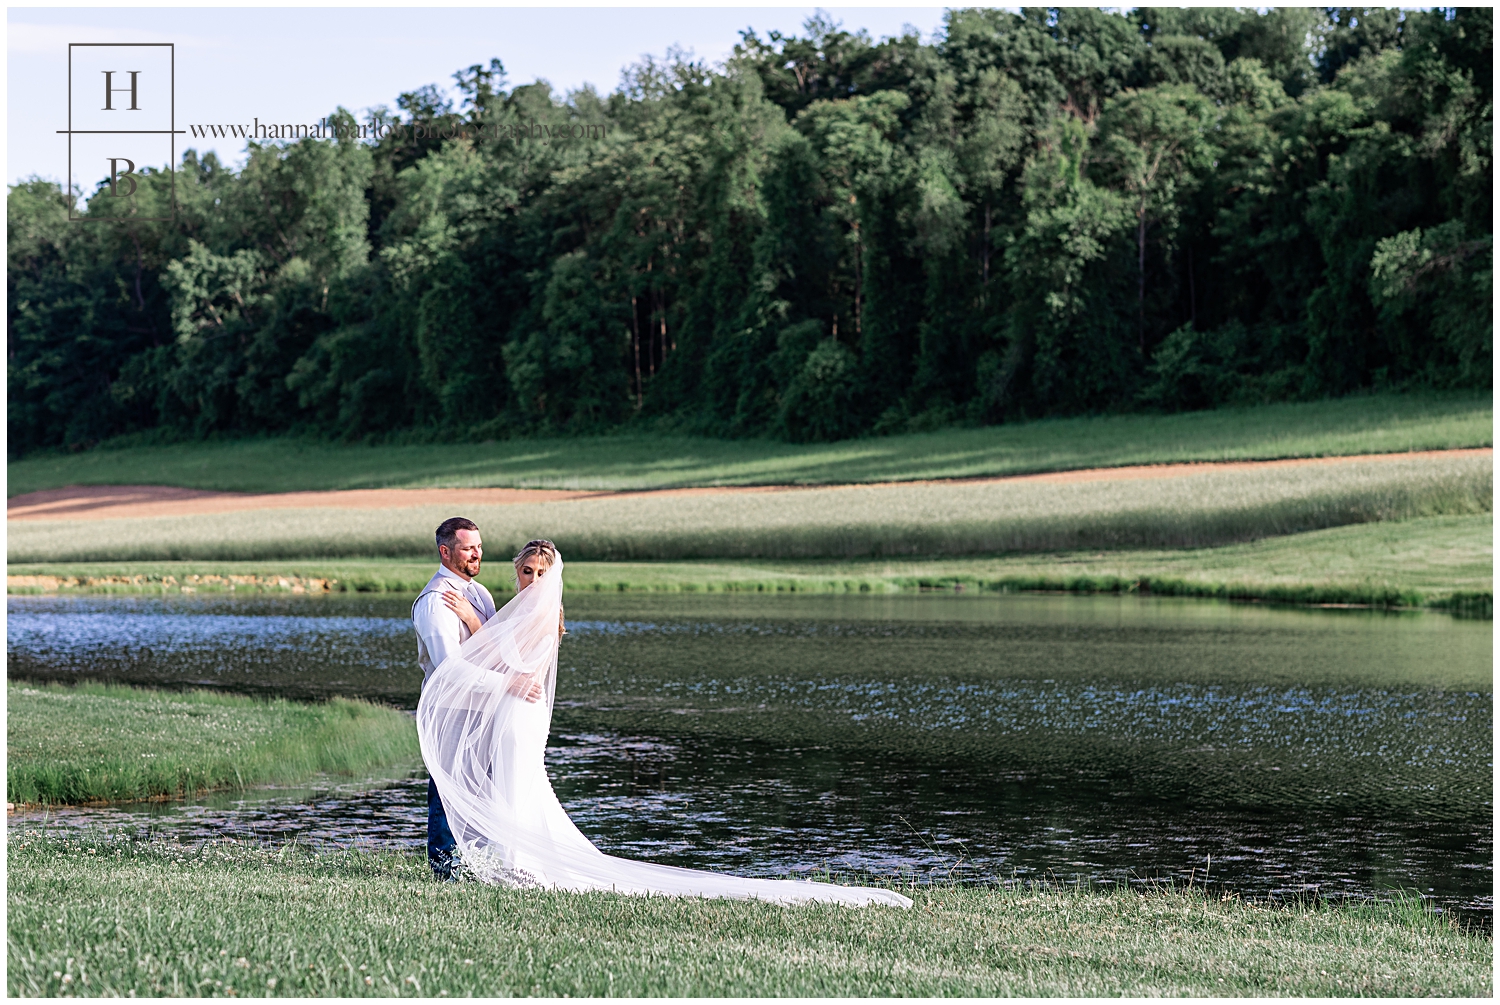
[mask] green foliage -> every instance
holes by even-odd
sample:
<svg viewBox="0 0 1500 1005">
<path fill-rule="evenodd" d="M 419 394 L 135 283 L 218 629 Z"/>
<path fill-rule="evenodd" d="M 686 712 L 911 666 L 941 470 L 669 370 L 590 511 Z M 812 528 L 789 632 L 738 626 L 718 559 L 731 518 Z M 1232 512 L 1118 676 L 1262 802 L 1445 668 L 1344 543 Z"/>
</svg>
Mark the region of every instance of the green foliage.
<svg viewBox="0 0 1500 1005">
<path fill-rule="evenodd" d="M 1285 397 L 1289 391 L 1287 374 L 1265 373 L 1257 364 L 1267 343 L 1273 345 L 1286 334 L 1280 329 L 1266 329 L 1253 333 L 1237 319 L 1203 332 L 1188 324 L 1169 335 L 1159 347 L 1148 371 L 1155 379 L 1142 390 L 1141 401 L 1168 410 L 1204 409 L 1218 403 L 1248 405 Z"/>
<path fill-rule="evenodd" d="M 852 351 L 836 339 L 831 337 L 821 341 L 807 356 L 800 370 L 791 382 L 782 405 L 781 422 L 789 439 L 796 441 L 838 440 L 853 433 L 858 412 L 857 358 Z"/>
<path fill-rule="evenodd" d="M 1444 371 L 1434 366 L 1433 383 L 1471 384 L 1481 378 L 1475 369 L 1492 359 L 1492 238 L 1488 234 L 1466 241 L 1462 222 L 1452 221 L 1426 231 L 1416 228 L 1379 241 L 1371 260 L 1371 294 L 1384 319 L 1392 328 L 1405 329 L 1411 342 L 1424 338 L 1437 343 L 1454 364 Z"/>
<path fill-rule="evenodd" d="M 7 799 L 17 803 L 75 803 L 99 800 L 136 800 L 276 782 L 299 782 L 319 772 L 358 774 L 419 760 L 413 722 L 398 711 L 343 698 L 315 706 L 206 692 L 166 693 L 112 685 L 85 684 L 74 687 L 13 682 L 8 686 Z"/>
<path fill-rule="evenodd" d="M 1317 398 L 1362 389 L 1489 388 L 1491 376 L 1491 13 L 1487 8 L 1395 9 L 953 9 L 933 44 L 911 35 L 875 41 L 817 14 L 800 37 L 746 32 L 726 66 L 715 70 L 677 53 L 628 68 L 617 92 L 554 95 L 544 82 L 509 87 L 499 60 L 458 71 L 459 108 L 431 84 L 403 94 L 396 119 L 425 133 L 253 145 L 240 172 L 188 151 L 176 174 L 176 222 L 69 224 L 58 188 L 35 179 L 12 188 L 8 207 L 10 451 L 86 447 L 118 434 L 155 429 L 179 437 L 297 431 L 354 441 L 417 434 L 469 440 L 649 427 L 708 435 L 815 440 L 1137 408 L 1191 409 L 1237 401 Z M 166 207 L 168 173 L 147 171 L 133 199 L 87 198 L 89 217 L 148 216 Z"/>
<path fill-rule="evenodd" d="M 193 848 L 162 842 L 80 839 L 28 829 L 13 830 L 8 850 L 8 991 L 11 995 L 446 996 L 868 996 L 1369 995 L 1479 996 L 1492 994 L 1492 940 L 1423 910 L 1418 897 L 1395 894 L 1388 903 L 1259 905 L 1194 889 L 1098 890 L 1021 885 L 1011 888 L 910 887 L 914 909 L 785 908 L 760 903 L 509 890 L 472 883 L 436 884 L 420 858 L 356 852 L 319 855 L 216 842 Z"/>
</svg>

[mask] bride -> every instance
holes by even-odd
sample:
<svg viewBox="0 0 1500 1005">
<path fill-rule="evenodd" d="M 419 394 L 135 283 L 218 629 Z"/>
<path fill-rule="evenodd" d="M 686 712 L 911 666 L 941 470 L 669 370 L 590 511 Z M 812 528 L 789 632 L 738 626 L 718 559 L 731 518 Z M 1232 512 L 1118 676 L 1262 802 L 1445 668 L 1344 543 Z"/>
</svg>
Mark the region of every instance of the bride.
<svg viewBox="0 0 1500 1005">
<path fill-rule="evenodd" d="M 486 883 L 576 891 L 610 891 L 639 895 L 752 898 L 784 904 L 819 902 L 911 906 L 911 900 L 893 891 L 792 880 L 757 879 L 660 865 L 609 856 L 598 850 L 570 820 L 554 793 L 544 767 L 544 752 L 552 713 L 562 621 L 563 561 L 550 541 L 531 541 L 516 558 L 518 593 L 484 624 L 457 594 L 448 602 L 474 633 L 459 651 L 439 665 L 424 686 L 417 713 L 421 751 L 442 799 L 464 871 Z"/>
</svg>

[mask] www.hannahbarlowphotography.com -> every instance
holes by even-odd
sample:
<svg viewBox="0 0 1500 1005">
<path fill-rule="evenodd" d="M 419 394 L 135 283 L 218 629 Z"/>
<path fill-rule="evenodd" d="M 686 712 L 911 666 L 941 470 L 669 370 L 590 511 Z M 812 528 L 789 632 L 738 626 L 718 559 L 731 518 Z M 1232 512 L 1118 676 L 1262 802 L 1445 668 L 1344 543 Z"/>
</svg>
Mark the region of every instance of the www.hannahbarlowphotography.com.
<svg viewBox="0 0 1500 1005">
<path fill-rule="evenodd" d="M 557 124 L 537 123 L 534 119 L 524 122 L 442 121 L 388 122 L 376 115 L 363 122 L 357 122 L 348 117 L 332 120 L 325 118 L 315 123 L 288 123 L 262 122 L 257 115 L 251 123 L 193 123 L 188 126 L 187 135 L 201 139 L 295 140 L 300 139 L 323 139 L 381 141 L 389 135 L 396 142 L 414 143 L 424 140 L 505 140 L 602 139 L 607 135 L 609 123 L 562 122 Z"/>
</svg>

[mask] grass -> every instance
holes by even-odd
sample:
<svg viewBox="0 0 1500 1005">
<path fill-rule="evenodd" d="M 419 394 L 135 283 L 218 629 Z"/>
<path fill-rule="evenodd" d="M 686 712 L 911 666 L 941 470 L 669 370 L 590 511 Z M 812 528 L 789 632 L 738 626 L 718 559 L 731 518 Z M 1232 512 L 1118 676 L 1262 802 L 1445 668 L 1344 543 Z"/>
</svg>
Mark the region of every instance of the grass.
<svg viewBox="0 0 1500 1005">
<path fill-rule="evenodd" d="M 567 576 L 570 591 L 808 593 L 895 592 L 924 589 L 1041 590 L 1065 592 L 1134 592 L 1302 603 L 1347 603 L 1380 606 L 1437 606 L 1484 613 L 1492 598 L 1493 523 L 1488 514 L 1354 525 L 1215 548 L 1064 553 L 918 560 L 675 562 L 569 562 Z M 12 565 L 9 570 L 10 593 L 299 592 L 417 592 L 435 568 L 432 560 L 350 560 L 263 562 L 157 562 Z M 490 560 L 480 578 L 497 596 L 510 592 L 507 564 Z"/>
<path fill-rule="evenodd" d="M 338 446 L 312 441 L 270 438 L 35 454 L 8 464 L 8 494 L 79 484 L 145 484 L 256 492 L 383 487 L 531 487 L 624 490 L 705 485 L 826 484 L 986 476 L 1119 465 L 1343 455 L 1492 445 L 1493 396 L 1389 394 L 1164 416 L 1134 415 L 1067 419 L 810 445 L 760 441 L 641 435 L 464 444 L 447 451 L 436 445 Z"/>
<path fill-rule="evenodd" d="M 312 705 L 207 692 L 170 693 L 99 684 L 68 686 L 10 683 L 7 691 L 8 731 L 7 800 L 14 803 L 75 803 L 102 800 L 133 800 L 304 779 L 320 772 L 355 774 L 379 767 L 417 762 L 419 756 L 413 720 L 396 710 L 344 698 Z"/>
<path fill-rule="evenodd" d="M 557 502 L 468 508 L 467 515 L 479 522 L 491 553 L 509 554 L 531 537 L 550 537 L 568 559 L 609 561 L 723 558 L 804 559 L 957 555 L 1134 548 L 1205 547 L 1345 525 L 1431 516 L 1488 513 L 1492 506 L 1492 457 L 1480 456 L 1375 460 L 1237 471 L 1211 471 L 1171 478 L 1114 481 L 927 484 L 811 489 L 683 496 L 619 495 Z M 237 561 L 358 557 L 428 557 L 433 526 L 452 513 L 447 507 L 427 506 L 385 510 L 295 509 L 89 521 L 15 521 L 8 526 L 10 563 L 184 560 Z"/>
<path fill-rule="evenodd" d="M 21 995 L 426 996 L 816 996 L 1393 995 L 1490 996 L 1493 941 L 1423 911 L 1414 896 L 1386 906 L 1264 906 L 1182 890 L 1146 893 L 1050 889 L 913 888 L 914 909 L 783 908 L 753 903 L 567 894 L 433 883 L 421 859 L 358 853 L 316 855 L 216 843 L 199 847 L 13 832 L 8 849 L 8 993 Z"/>
</svg>

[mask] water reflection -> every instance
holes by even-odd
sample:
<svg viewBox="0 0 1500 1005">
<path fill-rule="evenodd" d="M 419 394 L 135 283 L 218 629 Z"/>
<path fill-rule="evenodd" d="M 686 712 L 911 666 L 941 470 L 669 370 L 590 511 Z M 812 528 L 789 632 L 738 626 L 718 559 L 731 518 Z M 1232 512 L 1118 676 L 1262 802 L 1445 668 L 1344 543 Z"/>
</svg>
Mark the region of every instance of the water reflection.
<svg viewBox="0 0 1500 1005">
<path fill-rule="evenodd" d="M 988 881 L 1040 876 L 1099 882 L 1201 881 L 1211 855 L 1211 881 L 1250 896 L 1369 895 L 1393 886 L 1415 887 L 1452 909 L 1483 916 L 1490 908 L 1490 625 L 1435 616 L 1350 615 L 1116 598 L 744 598 L 571 595 L 549 766 L 563 801 L 585 832 L 612 853 L 765 876 L 824 869 Z M 9 649 L 11 676 L 66 680 L 87 677 L 315 698 L 350 693 L 410 706 L 416 698 L 407 598 L 10 598 Z M 232 833 L 272 840 L 420 848 L 425 818 L 421 781 L 215 798 L 187 805 L 63 811 L 52 820 L 168 827 L 192 840 Z"/>
</svg>

